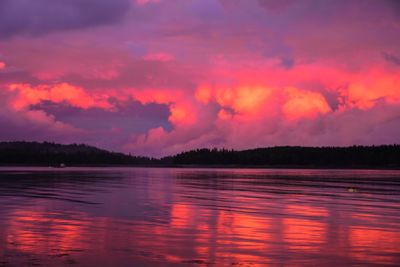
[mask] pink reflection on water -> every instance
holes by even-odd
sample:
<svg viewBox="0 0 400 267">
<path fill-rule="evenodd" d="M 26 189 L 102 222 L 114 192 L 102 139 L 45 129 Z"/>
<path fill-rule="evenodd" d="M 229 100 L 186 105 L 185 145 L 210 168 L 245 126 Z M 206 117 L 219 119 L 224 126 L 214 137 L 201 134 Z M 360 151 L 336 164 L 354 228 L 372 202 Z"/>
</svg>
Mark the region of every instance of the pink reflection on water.
<svg viewBox="0 0 400 267">
<path fill-rule="evenodd" d="M 88 226 L 84 219 L 84 214 L 79 214 L 79 220 L 73 221 L 55 217 L 49 216 L 50 214 L 41 211 L 33 210 L 18 210 L 9 215 L 14 219 L 9 221 L 8 228 L 6 229 L 7 243 L 9 247 L 15 248 L 25 253 L 33 253 L 38 254 L 55 252 L 60 254 L 75 248 L 83 248 L 85 244 L 82 239 L 84 228 Z"/>
<path fill-rule="evenodd" d="M 130 266 L 145 263 L 149 266 L 178 266 L 182 265 L 219 266 L 275 266 L 280 264 L 286 266 L 334 266 L 338 260 L 344 265 L 374 265 L 393 264 L 399 261 L 400 232 L 396 214 L 388 214 L 382 207 L 383 200 L 360 199 L 361 194 L 350 194 L 341 188 L 336 190 L 341 194 L 348 194 L 348 198 L 332 198 L 328 203 L 326 195 L 276 194 L 283 186 L 260 182 L 236 186 L 241 189 L 247 186 L 247 191 L 234 191 L 225 180 L 223 191 L 213 188 L 199 188 L 201 181 L 196 184 L 174 184 L 173 193 L 167 191 L 163 185 L 140 183 L 150 200 L 143 203 L 143 210 L 134 205 L 141 199 L 132 198 L 129 204 L 126 197 L 138 195 L 138 187 L 115 189 L 109 196 L 112 200 L 111 210 L 103 211 L 104 206 L 86 206 L 86 210 L 74 210 L 77 204 L 66 204 L 66 209 L 54 209 L 56 202 L 43 199 L 28 206 L 19 206 L 9 209 L 0 223 L 0 257 L 12 251 L 19 255 L 32 255 L 43 260 L 43 265 L 58 266 L 75 262 L 84 266 Z M 304 185 L 295 185 L 303 191 Z M 123 203 L 124 209 L 116 209 Z M 314 192 L 318 187 L 307 189 Z M 323 188 L 324 193 L 332 189 Z M 155 179 L 153 183 L 161 182 Z"/>
<path fill-rule="evenodd" d="M 371 229 L 364 227 L 350 227 L 349 239 L 351 244 L 351 254 L 354 258 L 371 263 L 389 264 L 393 264 L 396 260 L 396 256 L 399 252 L 400 238 L 400 233 L 379 229 Z"/>
<path fill-rule="evenodd" d="M 279 244 L 283 251 L 292 251 L 312 253 L 321 253 L 331 245 L 327 239 L 329 229 L 326 222 L 316 220 L 314 216 L 326 218 L 330 214 L 325 208 L 302 205 L 288 205 L 285 210 L 288 216 L 282 220 L 239 212 L 222 210 L 216 211 L 199 206 L 180 203 L 171 204 L 170 220 L 168 225 L 146 224 L 133 224 L 126 222 L 122 225 L 109 218 L 92 218 L 86 213 L 77 213 L 76 217 L 66 219 L 53 214 L 38 210 L 16 210 L 8 217 L 12 218 L 5 229 L 7 249 L 13 249 L 25 253 L 63 257 L 76 249 L 85 253 L 92 251 L 103 251 L 97 258 L 79 258 L 80 262 L 98 263 L 103 259 L 118 257 L 133 261 L 138 258 L 152 257 L 154 261 L 180 265 L 190 259 L 194 259 L 201 263 L 218 262 L 219 267 L 234 264 L 247 264 L 251 266 L 266 266 L 275 262 L 267 256 L 269 252 L 277 249 Z M 389 253 L 397 254 L 400 241 L 399 233 L 364 227 L 349 226 L 347 230 L 340 230 L 341 239 L 349 241 L 350 252 L 349 256 L 353 259 L 371 263 L 391 263 L 397 259 Z M 346 245 L 329 249 L 337 255 L 346 255 Z M 129 255 L 119 256 L 114 254 L 117 248 L 125 252 Z M 139 247 L 141 251 L 151 253 L 140 257 L 136 252 Z M 296 265 L 289 260 L 285 263 Z"/>
</svg>

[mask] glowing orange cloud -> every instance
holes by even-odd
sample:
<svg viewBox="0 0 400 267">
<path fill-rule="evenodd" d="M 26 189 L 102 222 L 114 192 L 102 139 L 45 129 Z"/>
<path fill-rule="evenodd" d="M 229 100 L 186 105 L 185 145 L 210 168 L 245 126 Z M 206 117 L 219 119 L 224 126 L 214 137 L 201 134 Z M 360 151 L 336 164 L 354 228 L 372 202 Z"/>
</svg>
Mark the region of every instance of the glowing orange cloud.
<svg viewBox="0 0 400 267">
<path fill-rule="evenodd" d="M 180 104 L 182 105 L 172 105 L 170 108 L 171 116 L 170 114 L 169 121 L 171 122 L 175 125 L 182 124 L 194 124 L 196 121 L 196 115 L 189 105 L 184 105 Z"/>
<path fill-rule="evenodd" d="M 258 118 L 266 116 L 266 109 L 272 104 L 280 103 L 282 96 L 278 89 L 274 89 L 267 86 L 249 86 L 243 85 L 235 87 L 213 87 L 202 85 L 196 90 L 195 97 L 201 103 L 206 104 L 212 100 L 219 104 L 222 108 L 218 114 L 218 118 L 225 120 L 232 118 L 237 112 L 242 121 L 251 118 Z M 283 90 L 284 94 L 282 106 L 283 112 L 288 120 L 295 120 L 305 118 L 312 119 L 321 114 L 329 113 L 331 109 L 323 96 L 319 93 L 305 90 L 301 90 L 294 87 L 290 87 Z M 230 108 L 233 112 L 229 112 Z"/>
<path fill-rule="evenodd" d="M 302 90 L 292 87 L 286 89 L 287 100 L 283 107 L 283 111 L 286 116 L 289 120 L 295 120 L 303 118 L 307 118 L 312 119 L 317 117 L 318 115 L 327 113 L 331 111 L 331 109 L 325 99 L 320 93 Z"/>
<path fill-rule="evenodd" d="M 254 116 L 261 113 L 269 99 L 273 89 L 263 86 L 255 86 L 241 85 L 230 87 L 226 87 L 220 86 L 212 87 L 208 85 L 203 85 L 198 87 L 195 93 L 195 97 L 197 101 L 203 104 L 207 104 L 211 101 L 215 101 L 222 108 L 218 114 L 218 118 L 225 120 L 230 118 L 234 115 L 233 113 L 246 116 Z M 234 113 L 228 112 L 230 108 Z"/>
<path fill-rule="evenodd" d="M 195 97 L 197 100 L 198 101 L 203 104 L 207 104 L 212 100 L 213 96 L 213 90 L 212 86 L 208 85 L 204 84 L 206 85 L 200 85 L 197 89 L 195 93 Z"/>
<path fill-rule="evenodd" d="M 400 103 L 400 73 L 394 73 L 394 74 L 385 72 L 382 70 L 374 70 L 358 78 L 355 82 L 350 84 L 347 90 L 342 93 L 348 98 L 348 103 L 350 106 L 354 106 L 364 110 L 372 108 L 376 103 L 380 101 L 384 101 L 388 103 Z"/>
<path fill-rule="evenodd" d="M 217 88 L 216 95 L 216 99 L 219 104 L 224 107 L 231 107 L 236 111 L 240 113 L 250 113 L 257 112 L 262 106 L 265 102 L 268 97 L 270 93 L 270 89 L 263 87 L 253 87 L 241 86 L 232 89 L 228 88 Z"/>
<path fill-rule="evenodd" d="M 100 99 L 92 96 L 85 92 L 84 89 L 65 83 L 50 85 L 40 85 L 35 87 L 28 84 L 13 84 L 9 85 L 9 90 L 12 92 L 17 92 L 17 95 L 12 104 L 12 105 L 16 110 L 20 110 L 32 105 L 38 104 L 42 101 L 50 101 L 57 103 L 67 102 L 73 106 L 85 109 L 93 107 L 98 107 L 110 110 L 111 106 L 105 99 Z"/>
</svg>

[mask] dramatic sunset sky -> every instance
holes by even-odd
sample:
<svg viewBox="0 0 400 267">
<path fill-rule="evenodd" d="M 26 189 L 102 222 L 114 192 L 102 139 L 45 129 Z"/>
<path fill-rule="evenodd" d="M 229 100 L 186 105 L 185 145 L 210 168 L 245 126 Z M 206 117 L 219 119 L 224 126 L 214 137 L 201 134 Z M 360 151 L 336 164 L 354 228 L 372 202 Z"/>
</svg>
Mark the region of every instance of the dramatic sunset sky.
<svg viewBox="0 0 400 267">
<path fill-rule="evenodd" d="M 400 1 L 396 0 L 83 0 L 0 0 L 0 140 L 52 141 L 62 143 L 85 143 L 103 148 L 142 155 L 161 156 L 199 147 L 221 147 L 238 149 L 282 145 L 326 145 L 381 144 L 400 143 Z"/>
</svg>

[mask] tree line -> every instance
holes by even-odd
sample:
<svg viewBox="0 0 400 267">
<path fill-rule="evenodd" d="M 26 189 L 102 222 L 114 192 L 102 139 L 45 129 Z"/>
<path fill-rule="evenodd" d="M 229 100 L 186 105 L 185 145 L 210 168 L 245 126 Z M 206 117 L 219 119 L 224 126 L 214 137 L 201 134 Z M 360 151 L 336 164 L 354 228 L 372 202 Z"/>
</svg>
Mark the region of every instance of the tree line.
<svg viewBox="0 0 400 267">
<path fill-rule="evenodd" d="M 30 165 L 40 165 L 59 166 L 60 164 L 71 165 L 147 165 L 152 163 L 153 159 L 145 157 L 132 156 L 121 153 L 111 152 L 105 150 L 82 144 L 77 144 L 65 145 L 48 142 L 38 143 L 40 142 L 0 142 L 0 164 L 5 165 L 9 164 Z"/>
<path fill-rule="evenodd" d="M 294 167 L 330 167 L 334 168 L 339 167 L 391 167 L 395 168 L 400 167 L 400 145 L 382 145 L 380 146 L 361 146 L 339 147 L 310 147 L 288 146 L 261 148 L 239 151 L 223 149 L 199 149 L 181 153 L 171 157 L 164 159 L 173 164 L 182 165 L 226 165 L 283 167 L 287 166 Z"/>
<path fill-rule="evenodd" d="M 240 151 L 224 149 L 197 149 L 158 159 L 146 157 L 128 155 L 96 148 L 91 146 L 80 144 L 65 145 L 47 142 L 42 143 L 34 142 L 0 142 L 0 165 L 43 165 L 56 166 L 60 164 L 71 165 L 112 165 L 145 166 L 212 166 L 274 167 L 344 168 L 377 168 L 381 167 L 388 168 L 400 168 L 400 145 L 362 146 L 338 147 L 313 147 L 287 146 L 260 148 Z"/>
</svg>

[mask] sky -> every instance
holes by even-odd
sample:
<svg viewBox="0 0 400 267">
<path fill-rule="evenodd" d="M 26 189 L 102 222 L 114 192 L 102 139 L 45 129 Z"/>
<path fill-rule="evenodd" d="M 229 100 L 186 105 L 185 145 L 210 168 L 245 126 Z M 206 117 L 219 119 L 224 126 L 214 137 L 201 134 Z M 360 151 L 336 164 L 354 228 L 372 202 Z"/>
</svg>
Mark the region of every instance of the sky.
<svg viewBox="0 0 400 267">
<path fill-rule="evenodd" d="M 217 148 L 240 149 L 282 145 L 327 146 L 372 145 L 400 143 L 400 1 L 394 0 L 127 0 L 0 0 L 0 141 L 51 141 L 61 143 L 83 143 L 111 150 L 140 155 L 159 157 L 197 148 Z"/>
</svg>

